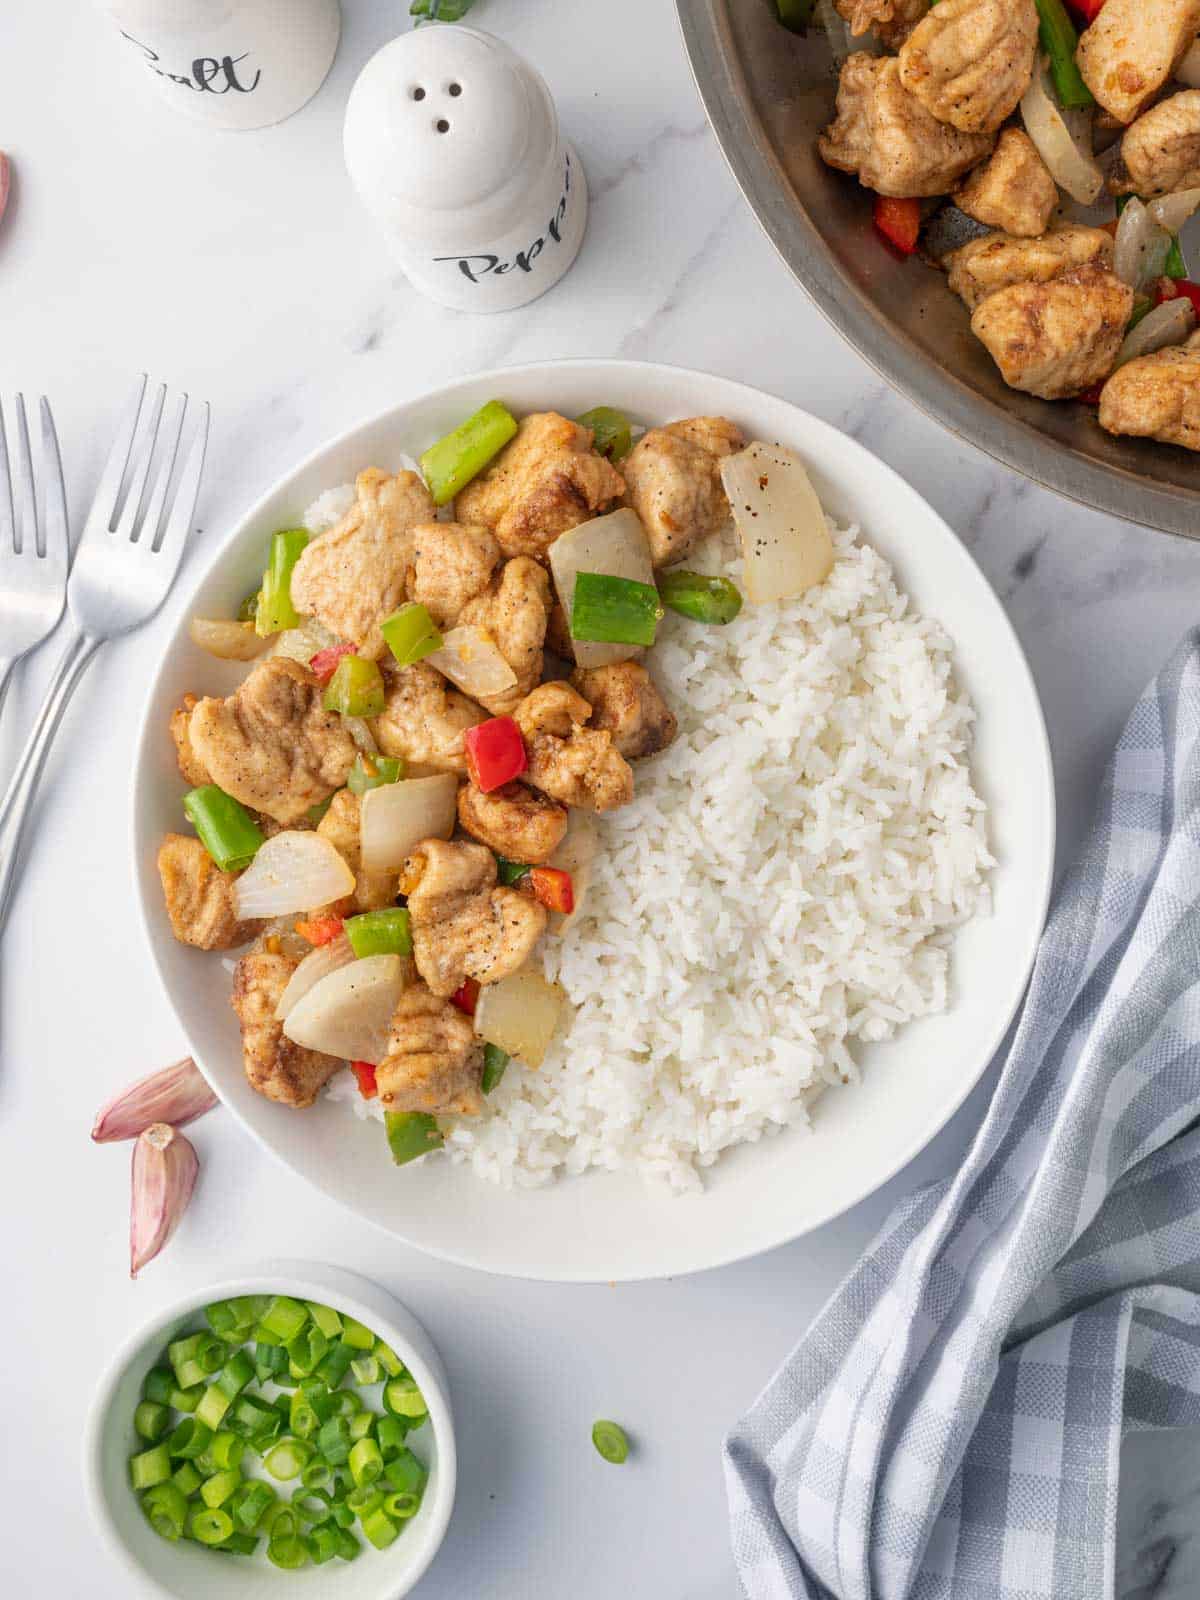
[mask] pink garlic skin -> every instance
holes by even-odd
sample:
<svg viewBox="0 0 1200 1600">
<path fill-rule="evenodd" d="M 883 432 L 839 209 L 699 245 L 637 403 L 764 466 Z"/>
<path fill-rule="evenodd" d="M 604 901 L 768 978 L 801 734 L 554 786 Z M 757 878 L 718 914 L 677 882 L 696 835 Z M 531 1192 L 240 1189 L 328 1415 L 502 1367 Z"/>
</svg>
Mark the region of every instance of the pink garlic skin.
<svg viewBox="0 0 1200 1600">
<path fill-rule="evenodd" d="M 136 1278 L 140 1270 L 157 1256 L 168 1242 L 187 1209 L 199 1173 L 199 1161 L 193 1146 L 183 1134 L 166 1123 L 155 1123 L 142 1132 L 133 1147 L 131 1182 L 130 1247 L 130 1277 Z"/>
<path fill-rule="evenodd" d="M 189 1056 L 127 1086 L 104 1105 L 96 1115 L 91 1134 L 92 1141 L 99 1143 L 135 1138 L 153 1123 L 160 1122 L 180 1127 L 209 1111 L 217 1104 L 217 1098 Z"/>
</svg>

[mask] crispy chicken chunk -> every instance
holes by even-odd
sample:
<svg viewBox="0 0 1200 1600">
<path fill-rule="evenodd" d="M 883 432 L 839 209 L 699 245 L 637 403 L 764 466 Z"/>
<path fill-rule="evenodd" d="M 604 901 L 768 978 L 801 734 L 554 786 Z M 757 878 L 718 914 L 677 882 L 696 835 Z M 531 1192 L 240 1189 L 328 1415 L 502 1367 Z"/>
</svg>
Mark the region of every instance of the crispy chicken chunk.
<svg viewBox="0 0 1200 1600">
<path fill-rule="evenodd" d="M 1001 230 L 1010 236 L 1035 237 L 1044 234 L 1058 201 L 1058 188 L 1029 136 L 1021 129 L 1010 127 L 1003 130 L 991 157 L 967 176 L 952 196 L 959 209 L 983 224 Z"/>
<path fill-rule="evenodd" d="M 182 777 L 193 787 L 205 786 L 212 781 L 207 770 L 197 757 L 191 743 L 190 730 L 191 713 L 197 703 L 197 696 L 189 694 L 184 697 L 183 705 L 174 712 L 170 720 L 170 732 L 176 747 L 177 762 Z"/>
<path fill-rule="evenodd" d="M 615 749 L 627 760 L 649 756 L 666 748 L 675 739 L 677 720 L 645 667 L 633 660 L 589 669 L 578 669 L 572 674 L 571 683 L 592 707 L 589 727 L 609 731 Z"/>
<path fill-rule="evenodd" d="M 1034 0 L 941 0 L 913 30 L 899 51 L 899 82 L 939 120 L 967 133 L 994 133 L 1017 106 L 1032 77 L 1038 31 L 1038 17 Z"/>
<path fill-rule="evenodd" d="M 1091 263 L 1111 268 L 1114 246 L 1112 235 L 1105 230 L 1068 222 L 1052 228 L 1036 239 L 1017 238 L 1005 233 L 993 233 L 962 246 L 946 256 L 949 286 L 972 311 L 991 293 L 1017 283 L 1046 282 L 1064 272 Z"/>
<path fill-rule="evenodd" d="M 296 1045 L 283 1034 L 282 1024 L 275 1019 L 275 1009 L 299 960 L 282 953 L 272 953 L 261 939 L 236 963 L 231 1003 L 241 1025 L 244 1067 L 250 1086 L 269 1099 L 298 1108 L 310 1106 L 325 1083 L 345 1064 L 340 1059 Z"/>
<path fill-rule="evenodd" d="M 454 626 L 466 604 L 485 590 L 501 557 L 499 545 L 488 528 L 479 525 L 431 522 L 413 528 L 412 565 L 408 582 L 408 598 L 425 606 L 436 626 L 444 631 Z"/>
<path fill-rule="evenodd" d="M 988 349 L 1008 385 L 1046 399 L 1064 399 L 1085 390 L 1108 376 L 1123 338 L 1133 303 L 1133 291 L 1102 266 L 1088 265 L 1044 283 L 1018 283 L 989 295 L 975 311 L 970 327 Z"/>
<path fill-rule="evenodd" d="M 645 527 L 655 568 L 682 559 L 699 540 L 721 528 L 731 515 L 720 477 L 719 460 L 742 449 L 745 440 L 736 425 L 721 417 L 695 417 L 646 432 L 623 463 L 629 502 Z"/>
<path fill-rule="evenodd" d="M 852 35 L 859 36 L 873 28 L 880 40 L 891 50 L 897 50 L 930 8 L 931 0 L 836 0 L 836 7 L 840 15 L 849 23 Z"/>
<path fill-rule="evenodd" d="M 1200 0 L 1108 0 L 1081 37 L 1075 55 L 1081 75 L 1100 105 L 1124 125 L 1134 121 L 1171 77 L 1200 30 Z"/>
<path fill-rule="evenodd" d="M 624 492 L 624 480 L 606 459 L 594 451 L 592 431 L 554 412 L 530 414 L 520 422 L 518 432 L 483 475 L 470 484 L 457 496 L 456 511 L 463 520 L 493 528 L 505 556 L 529 555 L 541 560 L 556 537 L 608 508 Z"/>
<path fill-rule="evenodd" d="M 406 859 L 403 876 L 407 890 L 415 962 L 420 975 L 434 995 L 446 997 L 454 994 L 469 976 L 481 983 L 495 983 L 521 968 L 544 929 L 548 915 L 540 904 L 510 887 L 497 886 L 496 859 L 490 850 L 480 843 L 428 839 Z"/>
<path fill-rule="evenodd" d="M 356 881 L 353 893 L 337 905 L 339 909 L 347 914 L 372 910 L 391 905 L 396 901 L 399 875 L 388 872 L 365 872 L 361 864 L 361 798 L 345 788 L 336 793 L 316 831 L 331 842 L 355 875 Z M 325 908 L 311 908 L 314 912 Z"/>
<path fill-rule="evenodd" d="M 505 715 L 538 684 L 542 673 L 543 651 L 552 592 L 548 572 L 532 557 L 516 557 L 506 562 L 485 593 L 468 602 L 458 619 L 460 624 L 477 626 L 487 631 L 518 678 L 514 687 L 494 695 L 481 696 L 481 703 L 494 715 Z"/>
<path fill-rule="evenodd" d="M 361 472 L 356 479 L 356 502 L 338 524 L 311 541 L 296 563 L 291 580 L 291 595 L 298 612 L 315 617 L 340 638 L 355 642 L 360 655 L 378 659 L 386 649 L 378 624 L 404 600 L 414 541 L 413 529 L 434 519 L 435 506 L 419 475 L 405 470 L 393 477 L 374 467 Z"/>
<path fill-rule="evenodd" d="M 204 698 L 191 712 L 188 733 L 194 754 L 215 783 L 244 804 L 288 826 L 345 783 L 357 751 L 338 714 L 323 710 L 321 686 L 302 665 L 283 656 L 259 661 L 234 694 L 224 699 Z"/>
<path fill-rule="evenodd" d="M 1100 396 L 1099 425 L 1112 434 L 1146 437 L 1200 451 L 1200 332 L 1195 333 L 1181 346 L 1166 348 L 1147 356 L 1131 360 L 1110 377 Z"/>
<path fill-rule="evenodd" d="M 375 1070 L 380 1102 L 387 1110 L 439 1114 L 478 1115 L 483 1103 L 480 1087 L 483 1060 L 482 1043 L 476 1037 L 470 1020 L 448 1000 L 437 997 L 423 983 L 415 983 L 404 989 L 393 1017 L 385 1056 Z"/>
<path fill-rule="evenodd" d="M 546 633 L 546 648 L 565 662 L 574 661 L 574 649 L 566 609 L 557 598 L 553 598 Z"/>
<path fill-rule="evenodd" d="M 1141 115 L 1124 134 L 1121 145 L 1124 172 L 1113 186 L 1117 192 L 1129 191 L 1144 197 L 1158 196 L 1177 190 L 1200 186 L 1200 90 L 1185 90 L 1159 102 Z"/>
<path fill-rule="evenodd" d="M 876 58 L 863 51 L 849 56 L 841 67 L 834 120 L 818 138 L 818 151 L 828 165 L 857 175 L 860 183 L 881 194 L 896 197 L 921 197 L 948 193 L 960 176 L 990 153 L 994 139 L 989 134 L 962 131 L 937 120 L 901 83 L 897 57 Z"/>
<path fill-rule="evenodd" d="M 194 837 L 168 833 L 159 849 L 157 863 L 167 911 L 175 938 L 179 941 L 203 950 L 228 949 L 247 942 L 256 936 L 262 926 L 259 921 L 239 922 L 235 909 L 233 890 L 237 875 L 219 869 L 201 842 Z"/>
<path fill-rule="evenodd" d="M 460 788 L 458 796 L 458 817 L 462 828 L 497 854 L 511 861 L 538 865 L 548 860 L 565 836 L 569 819 L 566 807 L 519 782 L 515 781 L 486 793 L 469 782 Z"/>
<path fill-rule="evenodd" d="M 384 664 L 386 697 L 384 711 L 370 725 L 383 754 L 404 759 L 409 764 L 434 771 L 467 772 L 462 736 L 466 729 L 487 719 L 484 710 L 458 691 L 435 669 L 422 661 L 408 667 Z"/>
<path fill-rule="evenodd" d="M 616 748 L 610 731 L 585 726 L 592 713 L 591 705 L 566 682 L 552 682 L 535 689 L 512 713 L 525 739 L 528 761 L 526 780 L 563 804 L 601 812 L 627 804 L 633 797 L 633 772 Z"/>
</svg>

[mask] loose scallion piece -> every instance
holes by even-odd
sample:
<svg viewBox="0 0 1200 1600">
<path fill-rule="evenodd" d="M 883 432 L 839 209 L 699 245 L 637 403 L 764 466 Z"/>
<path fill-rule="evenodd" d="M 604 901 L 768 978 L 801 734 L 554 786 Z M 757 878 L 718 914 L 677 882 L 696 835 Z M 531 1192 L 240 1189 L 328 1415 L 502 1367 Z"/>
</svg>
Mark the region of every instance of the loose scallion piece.
<svg viewBox="0 0 1200 1600">
<path fill-rule="evenodd" d="M 215 1466 L 220 1470 L 239 1468 L 245 1450 L 245 1440 L 235 1432 L 223 1429 L 215 1434 L 209 1450 Z"/>
<path fill-rule="evenodd" d="M 310 1318 L 326 1338 L 332 1340 L 342 1332 L 342 1317 L 334 1308 L 321 1303 L 309 1301 L 305 1302 Z"/>
<path fill-rule="evenodd" d="M 382 1392 L 383 1405 L 390 1414 L 411 1418 L 422 1418 L 427 1415 L 428 1407 L 415 1380 L 410 1376 L 387 1380 Z"/>
<path fill-rule="evenodd" d="M 1163 268 L 1163 276 L 1174 279 L 1186 279 L 1188 275 L 1188 269 L 1182 251 L 1178 235 L 1174 235 Z"/>
<path fill-rule="evenodd" d="M 195 1413 L 196 1420 L 214 1431 L 220 1428 L 224 1418 L 232 1403 L 231 1397 L 221 1389 L 216 1382 L 206 1388 Z"/>
<path fill-rule="evenodd" d="M 402 758 L 395 758 L 379 755 L 366 755 L 359 753 L 347 779 L 347 786 L 352 793 L 359 796 L 374 788 L 385 786 L 398 781 L 404 776 L 405 764 Z"/>
<path fill-rule="evenodd" d="M 434 1117 L 428 1113 L 410 1112 L 387 1112 L 385 1116 L 386 1133 L 393 1160 L 398 1165 L 406 1164 L 442 1147 L 444 1139 Z"/>
<path fill-rule="evenodd" d="M 335 1486 L 335 1476 L 332 1467 L 324 1460 L 318 1457 L 306 1464 L 301 1473 L 301 1481 L 304 1488 L 310 1491 L 331 1491 Z"/>
<path fill-rule="evenodd" d="M 190 1497 L 200 1486 L 202 1481 L 202 1475 L 191 1461 L 183 1461 L 172 1475 L 171 1481 L 176 1485 L 185 1496 Z"/>
<path fill-rule="evenodd" d="M 387 1548 L 396 1538 L 401 1530 L 399 1524 L 389 1516 L 381 1504 L 361 1518 L 361 1524 L 364 1535 L 377 1550 Z"/>
<path fill-rule="evenodd" d="M 205 1505 L 212 1509 L 222 1506 L 232 1497 L 243 1481 L 241 1472 L 234 1468 L 215 1472 L 203 1482 L 200 1489 L 200 1495 Z"/>
<path fill-rule="evenodd" d="M 380 623 L 380 630 L 395 660 L 402 666 L 412 665 L 442 647 L 443 639 L 424 605 L 414 602 L 403 605 Z"/>
<path fill-rule="evenodd" d="M 338 1553 L 339 1558 L 348 1561 L 355 1559 L 361 1552 L 361 1548 L 352 1533 L 344 1529 L 339 1532 Z"/>
<path fill-rule="evenodd" d="M 311 1447 L 306 1441 L 288 1438 L 283 1440 L 272 1448 L 266 1457 L 264 1464 L 267 1470 L 272 1476 L 281 1481 L 289 1481 L 299 1476 L 304 1466 L 310 1458 L 312 1453 Z"/>
<path fill-rule="evenodd" d="M 499 401 L 490 401 L 460 425 L 428 448 L 420 458 L 421 471 L 436 504 L 440 506 L 448 502 L 490 462 L 518 431 L 517 421 Z"/>
<path fill-rule="evenodd" d="M 384 1496 L 384 1510 L 395 1520 L 405 1520 L 412 1517 L 420 1507 L 420 1496 L 406 1491 L 393 1491 Z"/>
<path fill-rule="evenodd" d="M 462 20 L 476 0 L 411 0 L 409 15 L 415 17 L 428 19 L 432 21 L 455 22 Z"/>
<path fill-rule="evenodd" d="M 319 1365 L 315 1373 L 330 1390 L 335 1390 L 345 1376 L 353 1359 L 355 1347 L 347 1340 L 344 1328 L 341 1340 L 331 1348 Z"/>
<path fill-rule="evenodd" d="M 198 1506 L 191 1511 L 188 1522 L 188 1533 L 190 1537 L 200 1543 L 210 1546 L 220 1544 L 234 1533 L 234 1525 L 228 1513 L 223 1509 Z"/>
<path fill-rule="evenodd" d="M 336 1526 L 326 1523 L 313 1528 L 307 1540 L 310 1557 L 314 1565 L 320 1565 L 337 1555 L 339 1544 L 339 1531 Z"/>
<path fill-rule="evenodd" d="M 330 1467 L 338 1467 L 346 1464 L 349 1457 L 351 1445 L 348 1425 L 344 1418 L 334 1417 L 323 1423 L 317 1434 L 316 1443 L 319 1454 Z"/>
<path fill-rule="evenodd" d="M 131 1486 L 136 1490 L 148 1489 L 168 1482 L 172 1475 L 171 1457 L 168 1446 L 161 1443 L 130 1458 L 129 1465 Z"/>
<path fill-rule="evenodd" d="M 251 1533 L 257 1531 L 267 1512 L 276 1502 L 276 1495 L 271 1486 L 261 1480 L 253 1480 L 242 1484 L 235 1492 L 227 1507 L 237 1527 L 242 1531 Z"/>
<path fill-rule="evenodd" d="M 632 447 L 632 431 L 629 419 L 623 412 L 609 406 L 599 406 L 583 414 L 576 419 L 579 424 L 592 430 L 595 450 L 615 462 L 627 455 Z"/>
<path fill-rule="evenodd" d="M 301 619 L 291 599 L 290 586 L 292 572 L 309 539 L 308 532 L 302 528 L 277 531 L 272 537 L 268 565 L 265 571 L 254 618 L 258 636 L 265 637 L 298 626 Z"/>
<path fill-rule="evenodd" d="M 223 1552 L 245 1555 L 253 1554 L 258 1545 L 258 1539 L 251 1535 L 236 1530 L 215 1548 Z"/>
<path fill-rule="evenodd" d="M 374 661 L 353 654 L 342 656 L 325 690 L 322 703 L 325 710 L 349 716 L 368 718 L 377 716 L 383 711 L 385 703 L 385 690 L 381 671 Z"/>
<path fill-rule="evenodd" d="M 189 1414 L 195 1412 L 203 1395 L 204 1389 L 203 1383 L 187 1388 L 174 1387 L 171 1392 L 169 1403 L 173 1409 Z"/>
<path fill-rule="evenodd" d="M 497 857 L 497 880 L 501 885 L 512 886 L 529 873 L 531 869 L 529 864 L 507 860 L 506 858 Z"/>
<path fill-rule="evenodd" d="M 298 1438 L 307 1439 L 318 1430 L 320 1424 L 318 1416 L 308 1395 L 298 1388 L 291 1398 L 288 1423 L 291 1433 Z"/>
<path fill-rule="evenodd" d="M 237 620 L 243 622 L 251 622 L 256 621 L 261 594 L 261 587 L 245 597 L 239 606 L 236 615 Z"/>
<path fill-rule="evenodd" d="M 247 1386 L 255 1374 L 255 1365 L 246 1351 L 240 1348 L 230 1358 L 222 1368 L 215 1382 L 222 1392 L 232 1400 L 236 1398 Z"/>
<path fill-rule="evenodd" d="M 393 1377 L 402 1375 L 406 1369 L 395 1352 L 387 1343 L 380 1338 L 376 1338 L 371 1348 L 380 1365 L 388 1376 Z"/>
<path fill-rule="evenodd" d="M 176 1427 L 167 1441 L 166 1447 L 171 1457 L 178 1459 L 193 1460 L 202 1455 L 207 1448 L 213 1436 L 213 1430 L 193 1417 L 185 1417 Z"/>
<path fill-rule="evenodd" d="M 621 1464 L 627 1459 L 629 1448 L 628 1439 L 623 1429 L 616 1423 L 610 1420 L 599 1420 L 594 1423 L 592 1430 L 592 1438 L 595 1448 L 606 1461 L 615 1464 Z"/>
<path fill-rule="evenodd" d="M 312 1375 L 330 1347 L 330 1342 L 315 1324 L 309 1324 L 288 1343 L 289 1368 L 298 1379 Z"/>
<path fill-rule="evenodd" d="M 149 1372 L 143 1382 L 142 1393 L 145 1400 L 168 1406 L 171 1402 L 171 1394 L 176 1385 L 173 1372 L 165 1367 L 155 1367 Z"/>
<path fill-rule="evenodd" d="M 576 575 L 571 616 L 571 637 L 576 640 L 649 646 L 654 644 L 657 624 L 663 613 L 658 591 L 652 585 L 605 574 L 580 572 Z"/>
<path fill-rule="evenodd" d="M 374 1348 L 376 1342 L 373 1332 L 363 1324 L 350 1316 L 343 1316 L 342 1342 L 353 1350 L 370 1351 Z"/>
<path fill-rule="evenodd" d="M 724 626 L 735 619 L 742 607 L 742 595 L 728 578 L 701 574 L 682 569 L 661 575 L 658 581 L 658 592 L 664 605 L 693 621 Z"/>
<path fill-rule="evenodd" d="M 389 1464 L 402 1453 L 407 1453 L 406 1439 L 410 1426 L 409 1419 L 386 1415 L 375 1419 L 375 1435 L 385 1462 Z"/>
<path fill-rule="evenodd" d="M 136 1407 L 134 1415 L 134 1428 L 140 1437 L 152 1443 L 159 1441 L 168 1429 L 170 1413 L 167 1405 L 152 1401 L 144 1400 Z"/>
<path fill-rule="evenodd" d="M 257 1380 L 262 1383 L 286 1370 L 287 1364 L 286 1346 L 264 1342 L 257 1342 L 255 1346 L 254 1369 Z"/>
<path fill-rule="evenodd" d="M 182 1537 L 186 1528 L 188 1517 L 187 1496 L 172 1482 L 165 1482 L 156 1485 L 147 1490 L 142 1499 L 142 1507 L 156 1533 L 167 1540 L 176 1541 Z"/>
<path fill-rule="evenodd" d="M 488 1094 L 500 1083 L 511 1058 L 507 1052 L 490 1042 L 485 1044 L 481 1082 L 482 1093 Z"/>
<path fill-rule="evenodd" d="M 428 1475 L 424 1466 L 411 1450 L 406 1447 L 386 1465 L 385 1480 L 394 1491 L 410 1494 L 419 1498 L 423 1494 Z"/>
<path fill-rule="evenodd" d="M 272 1298 L 260 1321 L 260 1325 L 268 1335 L 285 1345 L 299 1333 L 307 1321 L 309 1315 L 303 1304 L 289 1297 L 280 1295 Z"/>
<path fill-rule="evenodd" d="M 378 1359 L 373 1355 L 369 1355 L 352 1361 L 351 1368 L 356 1383 L 368 1387 L 380 1381 L 382 1372 Z"/>
<path fill-rule="evenodd" d="M 245 807 L 215 784 L 208 784 L 192 790 L 184 798 L 183 807 L 201 842 L 221 871 L 238 871 L 249 865 L 264 841 L 264 835 Z M 181 1381 L 180 1387 L 188 1386 Z"/>
<path fill-rule="evenodd" d="M 349 1467 L 356 1486 L 360 1487 L 373 1484 L 382 1474 L 384 1465 L 379 1447 L 373 1438 L 362 1437 L 352 1446 L 348 1460 Z"/>
<path fill-rule="evenodd" d="M 1062 106 L 1069 109 L 1094 105 L 1094 98 L 1083 79 L 1076 62 L 1075 54 L 1078 43 L 1078 34 L 1061 0 L 1035 0 L 1038 15 L 1040 47 L 1049 57 L 1051 75 L 1058 98 Z"/>
<path fill-rule="evenodd" d="M 284 1570 L 298 1570 L 308 1562 L 309 1557 L 305 1540 L 295 1535 L 280 1537 L 273 1537 L 269 1540 L 267 1553 L 271 1563 Z"/>
<path fill-rule="evenodd" d="M 356 957 L 361 958 L 377 955 L 396 954 L 406 956 L 412 953 L 412 942 L 409 913 L 406 908 L 390 907 L 362 913 L 345 920 L 344 929 Z"/>
<path fill-rule="evenodd" d="M 383 1505 L 383 1491 L 372 1485 L 360 1485 L 350 1490 L 346 1497 L 346 1505 L 362 1519 Z"/>
</svg>

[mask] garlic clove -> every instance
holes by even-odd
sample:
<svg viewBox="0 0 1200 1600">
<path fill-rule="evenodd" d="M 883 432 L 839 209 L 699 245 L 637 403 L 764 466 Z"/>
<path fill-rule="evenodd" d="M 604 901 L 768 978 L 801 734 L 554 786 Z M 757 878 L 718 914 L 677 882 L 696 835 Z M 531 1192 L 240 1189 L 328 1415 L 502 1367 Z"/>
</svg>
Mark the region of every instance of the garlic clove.
<svg viewBox="0 0 1200 1600">
<path fill-rule="evenodd" d="M 178 1128 L 202 1115 L 217 1104 L 217 1098 L 191 1059 L 188 1057 L 127 1086 L 104 1105 L 96 1115 L 91 1134 L 93 1142 L 108 1142 L 135 1138 L 153 1123 L 168 1123 Z"/>
<path fill-rule="evenodd" d="M 184 1135 L 167 1123 L 158 1122 L 145 1129 L 138 1137 L 133 1149 L 130 1230 L 130 1274 L 132 1278 L 160 1252 L 169 1240 L 187 1208 L 198 1176 L 199 1164 L 194 1148 Z"/>
</svg>

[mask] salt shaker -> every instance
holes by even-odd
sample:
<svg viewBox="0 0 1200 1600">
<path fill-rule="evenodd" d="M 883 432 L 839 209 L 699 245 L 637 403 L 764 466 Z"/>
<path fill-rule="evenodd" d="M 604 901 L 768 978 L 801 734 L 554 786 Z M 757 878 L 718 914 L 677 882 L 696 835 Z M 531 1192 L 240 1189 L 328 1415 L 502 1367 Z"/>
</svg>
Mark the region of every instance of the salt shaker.
<svg viewBox="0 0 1200 1600">
<path fill-rule="evenodd" d="M 376 218 L 401 266 L 417 290 L 446 306 L 467 311 L 501 311 L 523 306 L 549 289 L 573 263 L 582 242 L 587 212 L 586 178 L 574 148 L 562 138 L 553 100 L 541 76 L 506 44 L 482 31 L 457 25 L 440 25 L 408 32 L 383 47 L 366 65 L 350 93 L 343 140 L 348 170 L 363 202 Z"/>
<path fill-rule="evenodd" d="M 293 114 L 314 95 L 328 73 L 337 49 L 341 22 L 339 0 L 102 0 L 162 95 L 178 110 L 220 129 L 248 130 L 274 124 Z"/>
</svg>

